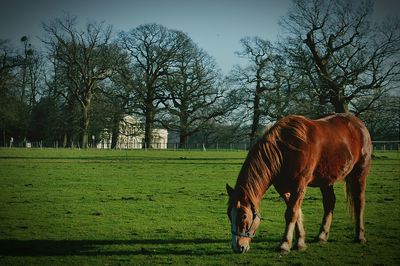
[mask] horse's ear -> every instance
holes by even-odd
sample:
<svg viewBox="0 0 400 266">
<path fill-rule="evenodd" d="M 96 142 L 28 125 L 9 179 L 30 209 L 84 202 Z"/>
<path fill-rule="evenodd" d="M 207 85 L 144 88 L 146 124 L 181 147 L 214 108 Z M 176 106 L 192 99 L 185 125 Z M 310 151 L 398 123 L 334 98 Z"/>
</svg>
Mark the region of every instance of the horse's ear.
<svg viewBox="0 0 400 266">
<path fill-rule="evenodd" d="M 234 189 L 227 184 L 226 183 L 226 187 L 227 193 L 229 197 L 233 197 Z"/>
</svg>

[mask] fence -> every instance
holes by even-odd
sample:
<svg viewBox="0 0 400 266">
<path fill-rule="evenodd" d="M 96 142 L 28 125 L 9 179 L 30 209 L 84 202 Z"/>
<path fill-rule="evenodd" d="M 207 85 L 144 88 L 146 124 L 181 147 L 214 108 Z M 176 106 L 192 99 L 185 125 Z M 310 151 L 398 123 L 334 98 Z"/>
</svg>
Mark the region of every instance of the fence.
<svg viewBox="0 0 400 266">
<path fill-rule="evenodd" d="M 160 150 L 202 150 L 225 151 L 244 151 L 248 150 L 250 146 L 249 142 L 223 143 L 215 142 L 217 143 L 191 143 L 183 147 L 178 143 L 174 142 L 170 143 L 160 143 L 156 142 L 151 145 L 151 149 Z M 62 148 L 62 144 L 56 141 L 54 142 L 47 142 L 37 141 L 35 142 L 13 142 L 11 146 L 15 148 Z M 393 151 L 400 152 L 400 141 L 373 141 L 372 143 L 374 151 Z M 119 150 L 136 150 L 141 149 L 146 146 L 141 143 L 137 143 L 134 146 L 130 145 L 125 145 L 122 143 L 116 148 Z M 92 148 L 94 147 L 98 149 L 109 149 L 109 147 L 104 147 L 100 145 L 94 144 L 90 144 L 89 147 Z M 69 148 L 77 149 L 81 148 L 78 143 L 72 143 L 72 146 Z M 4 147 L 10 147 L 10 143 L 6 143 L 8 144 Z"/>
<path fill-rule="evenodd" d="M 210 143 L 206 144 L 200 143 L 190 144 L 185 147 L 180 147 L 179 143 L 167 143 L 167 149 L 172 150 L 181 150 L 179 149 L 186 150 L 225 150 L 229 151 L 238 150 L 248 150 L 251 144 L 247 142 L 243 142 L 239 143 Z M 373 141 L 373 151 L 393 151 L 400 152 L 400 141 Z"/>
<path fill-rule="evenodd" d="M 376 151 L 384 151 L 382 152 L 389 151 L 395 151 L 399 152 L 400 150 L 400 141 L 373 141 L 373 150 Z"/>
<path fill-rule="evenodd" d="M 237 143 L 191 143 L 184 146 L 180 145 L 180 143 L 174 142 L 164 143 L 166 142 L 151 142 L 150 148 L 156 150 L 218 150 L 247 150 L 249 147 L 249 143 L 245 142 Z M 119 142 L 115 149 L 119 150 L 126 149 L 130 150 L 141 149 L 145 149 L 149 148 L 144 144 L 146 143 L 138 142 Z M 111 144 L 106 145 L 102 145 L 102 143 L 98 143 L 98 144 L 94 146 L 100 149 L 110 149 Z"/>
<path fill-rule="evenodd" d="M 160 143 L 156 142 L 151 144 L 151 148 L 157 150 L 202 150 L 225 151 L 244 151 L 249 149 L 250 145 L 248 142 L 230 143 L 191 143 L 183 147 L 178 143 Z M 57 141 L 53 142 L 45 142 L 40 141 L 36 142 L 20 142 L 6 143 L 5 147 L 34 148 L 63 148 L 61 144 Z M 385 152 L 386 151 L 393 151 L 400 152 L 400 141 L 373 141 L 373 150 Z M 116 148 L 121 150 L 124 149 L 130 150 L 141 149 L 146 146 L 139 142 L 136 146 L 126 145 L 122 143 Z M 94 144 L 90 144 L 89 147 L 90 148 L 104 149 L 101 145 Z M 79 143 L 72 143 L 71 148 L 80 149 Z"/>
</svg>

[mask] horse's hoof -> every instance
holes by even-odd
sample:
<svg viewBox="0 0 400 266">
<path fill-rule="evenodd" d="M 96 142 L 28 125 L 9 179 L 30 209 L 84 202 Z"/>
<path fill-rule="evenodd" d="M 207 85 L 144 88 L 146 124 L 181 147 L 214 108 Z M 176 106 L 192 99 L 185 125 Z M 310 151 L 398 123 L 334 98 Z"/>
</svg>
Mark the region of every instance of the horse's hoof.
<svg viewBox="0 0 400 266">
<path fill-rule="evenodd" d="M 290 250 L 283 249 L 279 248 L 278 251 L 281 255 L 284 255 L 290 253 Z"/>
<path fill-rule="evenodd" d="M 299 244 L 301 245 L 297 245 L 297 250 L 300 251 L 305 251 L 307 249 L 307 245 L 305 244 Z"/>
<path fill-rule="evenodd" d="M 278 251 L 282 254 L 286 254 L 290 252 L 290 248 L 288 244 L 287 243 L 283 243 L 278 247 Z"/>
<path fill-rule="evenodd" d="M 328 233 L 322 233 L 324 232 L 320 233 L 316 238 L 316 241 L 320 244 L 324 244 L 328 242 Z"/>
<path fill-rule="evenodd" d="M 355 243 L 366 244 L 367 242 L 368 241 L 364 238 L 360 239 L 357 238 L 355 239 L 354 240 Z"/>
</svg>

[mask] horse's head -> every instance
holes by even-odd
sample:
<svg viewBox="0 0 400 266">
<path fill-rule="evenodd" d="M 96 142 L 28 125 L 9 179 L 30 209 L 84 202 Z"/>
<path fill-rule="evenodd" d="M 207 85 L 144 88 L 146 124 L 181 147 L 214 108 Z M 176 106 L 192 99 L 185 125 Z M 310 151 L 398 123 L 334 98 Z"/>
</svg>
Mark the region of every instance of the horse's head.
<svg viewBox="0 0 400 266">
<path fill-rule="evenodd" d="M 250 244 L 251 240 L 255 235 L 255 233 L 260 223 L 261 218 L 258 212 L 252 204 L 247 199 L 246 195 L 239 195 L 234 189 L 227 185 L 226 187 L 229 198 L 229 203 L 227 213 L 231 223 L 232 241 L 231 245 L 234 252 L 241 253 L 247 252 L 250 248 Z"/>
</svg>

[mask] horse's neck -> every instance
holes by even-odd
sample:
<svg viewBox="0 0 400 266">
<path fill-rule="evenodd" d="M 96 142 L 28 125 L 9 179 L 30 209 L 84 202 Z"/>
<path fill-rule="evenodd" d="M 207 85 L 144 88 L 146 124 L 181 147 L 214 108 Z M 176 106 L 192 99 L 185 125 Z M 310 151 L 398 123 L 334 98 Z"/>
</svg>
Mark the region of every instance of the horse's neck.
<svg viewBox="0 0 400 266">
<path fill-rule="evenodd" d="M 248 160 L 243 166 L 239 175 L 237 183 L 237 186 L 242 187 L 245 193 L 248 193 L 249 199 L 250 197 L 251 202 L 254 206 L 258 207 L 261 200 L 268 189 L 272 183 L 271 179 L 269 175 L 271 171 L 264 169 L 267 166 L 258 164 L 253 160 Z"/>
</svg>

